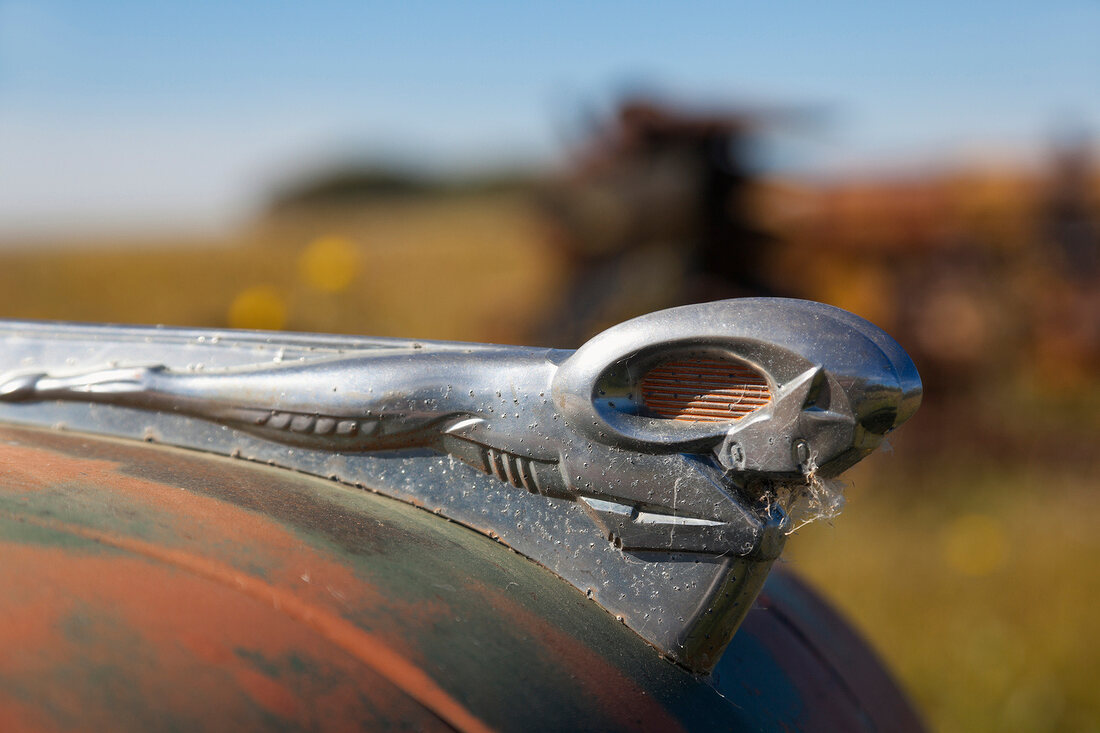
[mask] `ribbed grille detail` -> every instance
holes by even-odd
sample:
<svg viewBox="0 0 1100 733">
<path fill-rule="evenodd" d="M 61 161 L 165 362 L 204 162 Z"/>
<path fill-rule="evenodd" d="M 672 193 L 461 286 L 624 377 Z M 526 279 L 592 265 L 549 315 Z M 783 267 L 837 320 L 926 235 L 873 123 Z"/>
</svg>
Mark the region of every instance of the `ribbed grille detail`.
<svg viewBox="0 0 1100 733">
<path fill-rule="evenodd" d="M 524 488 L 533 493 L 541 493 L 541 488 L 530 459 L 490 448 L 485 448 L 483 457 L 485 472 L 493 475 L 500 480 L 508 483 L 518 488 Z"/>
<path fill-rule="evenodd" d="M 642 401 L 649 411 L 662 418 L 694 422 L 717 422 L 737 420 L 770 403 L 772 398 L 767 382 L 761 374 L 748 365 L 730 360 L 704 359 L 667 360 L 646 373 L 641 383 Z"/>
</svg>

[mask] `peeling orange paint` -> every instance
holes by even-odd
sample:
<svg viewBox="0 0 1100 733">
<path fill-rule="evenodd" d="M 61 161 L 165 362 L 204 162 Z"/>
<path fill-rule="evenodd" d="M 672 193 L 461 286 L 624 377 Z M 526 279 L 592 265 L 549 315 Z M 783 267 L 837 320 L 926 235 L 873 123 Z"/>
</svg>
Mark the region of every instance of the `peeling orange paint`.
<svg viewBox="0 0 1100 733">
<path fill-rule="evenodd" d="M 112 728 L 116 722 L 109 691 L 121 684 L 140 685 L 133 695 L 144 697 L 163 712 L 185 720 L 189 712 L 227 716 L 241 715 L 241 694 L 260 712 L 297 724 L 343 721 L 352 730 L 375 710 L 432 725 L 413 701 L 417 696 L 389 683 L 361 654 L 269 602 L 174 562 L 141 553 L 141 544 L 131 547 L 115 538 L 107 543 L 125 553 L 94 554 L 46 546 L 2 545 L 0 614 L 7 622 L 0 627 L 0 679 L 5 689 L 33 686 L 37 693 L 48 689 L 49 706 L 61 719 L 61 727 Z M 314 674 L 264 677 L 250 660 L 233 652 L 238 649 L 252 650 L 271 659 L 296 654 Z M 33 520 L 36 525 L 61 534 L 83 536 L 98 542 L 111 539 L 56 522 Z M 73 672 L 108 690 L 98 710 L 88 705 L 87 681 Z"/>
</svg>

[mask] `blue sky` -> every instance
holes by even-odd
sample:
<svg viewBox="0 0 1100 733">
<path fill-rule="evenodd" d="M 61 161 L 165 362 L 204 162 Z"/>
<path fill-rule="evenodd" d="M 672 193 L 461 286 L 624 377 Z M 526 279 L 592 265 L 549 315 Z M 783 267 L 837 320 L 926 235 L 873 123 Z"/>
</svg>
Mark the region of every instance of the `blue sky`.
<svg viewBox="0 0 1100 733">
<path fill-rule="evenodd" d="M 0 234 L 61 228 L 226 226 L 256 208 L 273 183 L 299 168 L 351 154 L 395 157 L 452 168 L 553 159 L 562 151 L 564 133 L 583 105 L 606 106 L 625 87 L 643 85 L 699 102 L 821 109 L 825 123 L 805 133 L 783 164 L 809 173 L 952 158 L 976 149 L 1038 151 L 1054 128 L 1069 121 L 1100 133 L 1100 1 L 1034 2 L 819 3 L 430 3 L 136 2 L 39 2 L 0 0 Z"/>
</svg>

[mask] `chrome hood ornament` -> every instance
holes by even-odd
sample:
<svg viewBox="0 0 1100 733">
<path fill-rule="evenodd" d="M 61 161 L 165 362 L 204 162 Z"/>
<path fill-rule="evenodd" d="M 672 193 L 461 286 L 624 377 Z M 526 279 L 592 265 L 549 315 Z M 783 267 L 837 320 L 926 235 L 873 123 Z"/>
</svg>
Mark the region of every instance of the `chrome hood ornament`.
<svg viewBox="0 0 1100 733">
<path fill-rule="evenodd" d="M 778 499 L 817 477 L 833 477 L 866 455 L 918 408 L 922 386 L 911 360 L 889 336 L 868 322 L 829 306 L 792 299 L 743 299 L 669 309 L 614 326 L 575 351 L 294 335 L 14 323 L 0 325 L 0 418 L 149 439 L 268 462 L 364 486 L 429 508 L 500 539 L 586 591 L 665 653 L 695 670 L 711 667 L 750 605 L 783 543 L 791 521 Z"/>
</svg>

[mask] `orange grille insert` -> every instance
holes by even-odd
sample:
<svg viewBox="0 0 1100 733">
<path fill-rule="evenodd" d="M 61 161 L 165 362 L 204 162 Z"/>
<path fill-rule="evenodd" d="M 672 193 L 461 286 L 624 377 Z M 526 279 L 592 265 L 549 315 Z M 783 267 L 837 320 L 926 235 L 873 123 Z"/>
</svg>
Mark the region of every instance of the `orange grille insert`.
<svg viewBox="0 0 1100 733">
<path fill-rule="evenodd" d="M 664 362 L 648 372 L 641 382 L 642 401 L 647 409 L 663 418 L 694 422 L 717 422 L 737 420 L 770 403 L 772 398 L 767 382 L 759 372 L 745 364 L 726 360 L 690 359 Z"/>
</svg>

